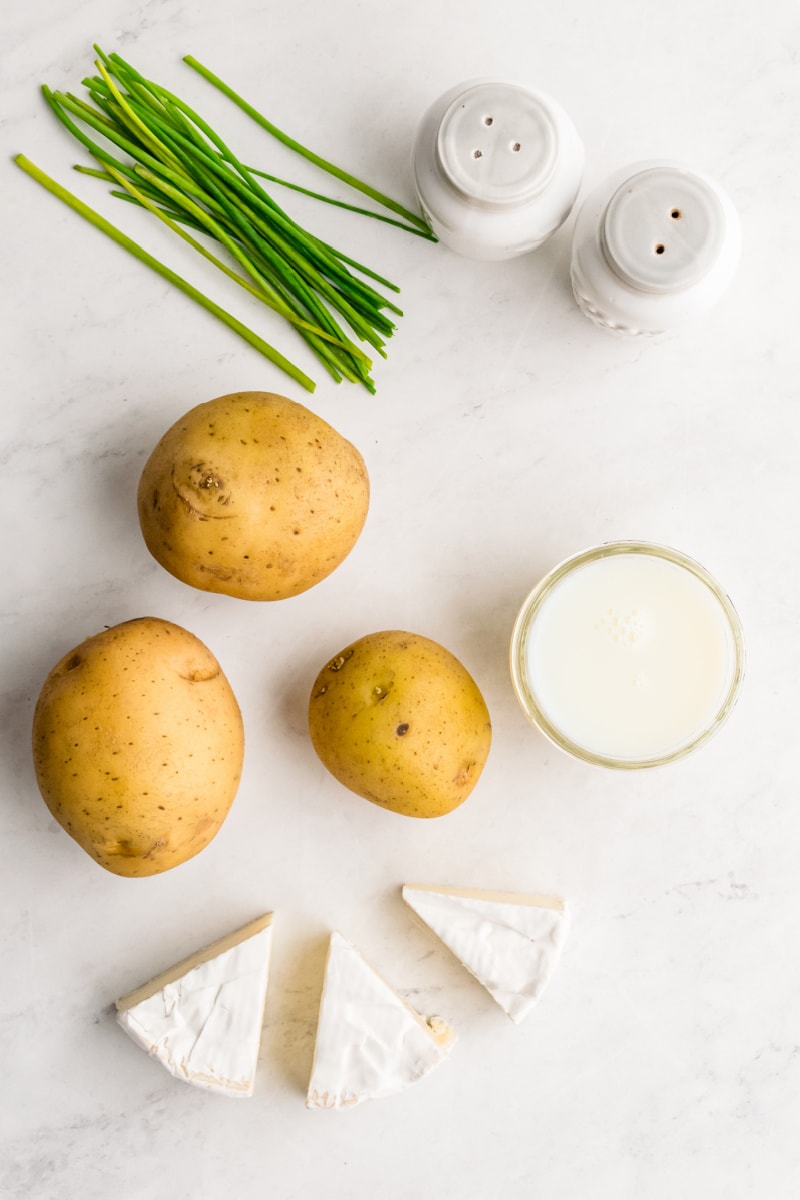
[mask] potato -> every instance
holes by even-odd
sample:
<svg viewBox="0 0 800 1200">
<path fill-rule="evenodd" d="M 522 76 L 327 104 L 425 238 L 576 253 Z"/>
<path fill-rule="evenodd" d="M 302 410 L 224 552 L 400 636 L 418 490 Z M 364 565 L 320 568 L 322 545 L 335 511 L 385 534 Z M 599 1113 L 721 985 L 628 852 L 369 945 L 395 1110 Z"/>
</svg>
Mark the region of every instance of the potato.
<svg viewBox="0 0 800 1200">
<path fill-rule="evenodd" d="M 385 631 L 367 635 L 341 651 L 322 668 L 312 688 L 308 713 L 311 742 L 324 765 L 345 787 L 375 803 L 400 814 L 428 818 L 446 814 L 465 801 L 480 776 L 491 746 L 491 726 L 488 710 L 476 683 L 458 660 L 442 646 L 427 638 L 400 631 Z"/>
<path fill-rule="evenodd" d="M 222 396 L 191 409 L 164 434 L 144 467 L 137 494 L 140 526 L 149 551 L 168 572 L 195 588 L 250 600 L 277 600 L 302 593 L 329 575 L 352 550 L 364 525 L 369 505 L 369 480 L 364 462 L 356 448 L 322 419 L 303 406 L 283 396 L 264 392 L 243 392 Z"/>
<path fill-rule="evenodd" d="M 39 789 L 53 816 L 90 856 L 109 871 L 122 876 L 148 876 L 169 870 L 200 852 L 218 832 L 238 789 L 244 753 L 243 725 L 237 701 L 215 657 L 199 639 L 176 624 L 146 616 L 100 631 L 64 656 L 47 677 L 37 702 L 33 723 L 33 756 Z"/>
</svg>

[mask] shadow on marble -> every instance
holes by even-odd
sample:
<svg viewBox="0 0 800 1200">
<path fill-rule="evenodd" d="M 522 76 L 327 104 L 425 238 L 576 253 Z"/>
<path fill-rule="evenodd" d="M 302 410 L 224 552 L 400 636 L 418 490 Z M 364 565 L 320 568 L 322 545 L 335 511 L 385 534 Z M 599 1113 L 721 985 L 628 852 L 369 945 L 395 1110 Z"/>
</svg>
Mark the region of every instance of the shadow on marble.
<svg viewBox="0 0 800 1200">
<path fill-rule="evenodd" d="M 294 943 L 292 961 L 278 978 L 271 980 L 267 999 L 266 1022 L 262 1038 L 259 1070 L 268 1075 L 277 1075 L 294 1091 L 305 1096 L 311 1072 L 315 1038 L 329 939 L 328 933 Z"/>
</svg>

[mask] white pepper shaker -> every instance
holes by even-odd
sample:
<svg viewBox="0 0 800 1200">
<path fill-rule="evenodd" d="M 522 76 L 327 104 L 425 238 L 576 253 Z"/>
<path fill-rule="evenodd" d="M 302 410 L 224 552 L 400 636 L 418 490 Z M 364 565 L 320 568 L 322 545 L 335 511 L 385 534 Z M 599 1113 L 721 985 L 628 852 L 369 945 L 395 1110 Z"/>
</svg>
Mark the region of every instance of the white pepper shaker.
<svg viewBox="0 0 800 1200">
<path fill-rule="evenodd" d="M 415 186 L 423 213 L 438 238 L 456 252 L 473 259 L 496 260 L 511 258 L 534 250 L 564 222 L 574 206 L 582 178 L 585 151 L 573 123 L 562 107 L 544 93 L 510 82 L 479 79 L 461 83 L 440 96 L 425 113 L 415 139 L 412 164 Z"/>
<path fill-rule="evenodd" d="M 734 205 L 722 188 L 708 176 L 668 159 L 634 164 L 618 169 L 582 203 L 574 226 L 571 268 L 572 289 L 580 309 L 597 325 L 619 335 L 654 336 L 703 313 L 716 303 L 735 274 L 741 252 L 741 227 Z"/>
</svg>

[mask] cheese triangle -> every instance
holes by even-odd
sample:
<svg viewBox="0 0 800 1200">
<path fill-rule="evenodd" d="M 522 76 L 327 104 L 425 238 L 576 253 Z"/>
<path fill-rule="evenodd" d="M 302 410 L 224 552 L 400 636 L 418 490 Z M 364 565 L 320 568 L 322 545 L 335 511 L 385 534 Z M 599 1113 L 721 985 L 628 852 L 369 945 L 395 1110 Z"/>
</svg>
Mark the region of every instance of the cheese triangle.
<svg viewBox="0 0 800 1200">
<path fill-rule="evenodd" d="M 570 924 L 564 902 L 559 898 L 436 886 L 405 885 L 401 892 L 406 902 L 486 989 L 516 1024 L 522 1021 L 538 1000 L 557 965 Z"/>
<path fill-rule="evenodd" d="M 233 1097 L 252 1096 L 260 1044 L 269 971 L 272 931 L 272 914 L 267 914 L 211 944 L 117 1001 L 117 1020 L 126 1033 L 175 1077 L 186 1082 Z"/>
<path fill-rule="evenodd" d="M 455 1040 L 455 1034 L 445 1022 L 437 1018 L 425 1019 L 401 998 L 377 973 L 341 934 L 333 932 L 329 945 L 311 1075 L 306 1103 L 308 1108 L 340 1108 L 351 1107 L 365 1100 L 384 1097 L 398 1092 L 424 1076 L 442 1062 Z"/>
</svg>

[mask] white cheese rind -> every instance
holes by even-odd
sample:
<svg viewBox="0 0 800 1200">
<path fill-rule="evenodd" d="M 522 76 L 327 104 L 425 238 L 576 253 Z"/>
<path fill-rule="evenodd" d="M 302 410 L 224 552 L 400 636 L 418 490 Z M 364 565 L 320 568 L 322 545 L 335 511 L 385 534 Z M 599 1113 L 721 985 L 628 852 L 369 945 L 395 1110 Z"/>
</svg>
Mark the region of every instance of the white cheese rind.
<svg viewBox="0 0 800 1200">
<path fill-rule="evenodd" d="M 231 1097 L 249 1098 L 253 1091 L 262 1030 L 269 971 L 272 934 L 271 917 L 246 925 L 238 942 L 232 934 L 215 945 L 225 945 L 219 954 L 213 954 L 214 945 L 187 960 L 184 972 L 176 974 L 175 967 L 118 1002 L 117 1022 L 138 1045 L 155 1057 L 168 1072 L 180 1080 Z"/>
<path fill-rule="evenodd" d="M 401 1091 L 427 1074 L 444 1060 L 456 1037 L 447 1023 L 438 1018 L 425 1019 L 410 1006 L 383 980 L 346 939 L 334 931 L 330 940 L 311 1075 L 306 1102 L 308 1108 L 349 1108 L 365 1100 L 386 1097 Z"/>
<path fill-rule="evenodd" d="M 569 929 L 569 915 L 561 898 L 518 895 L 466 889 L 405 885 L 401 892 L 406 902 L 486 989 L 514 1022 L 519 1023 L 528 1015 L 538 1000 L 557 966 Z"/>
</svg>

